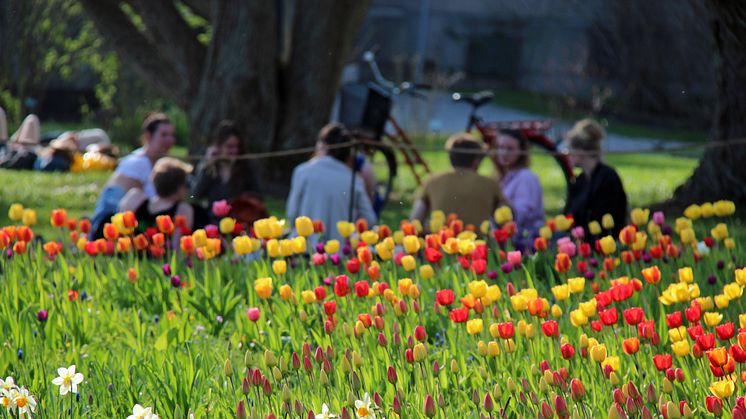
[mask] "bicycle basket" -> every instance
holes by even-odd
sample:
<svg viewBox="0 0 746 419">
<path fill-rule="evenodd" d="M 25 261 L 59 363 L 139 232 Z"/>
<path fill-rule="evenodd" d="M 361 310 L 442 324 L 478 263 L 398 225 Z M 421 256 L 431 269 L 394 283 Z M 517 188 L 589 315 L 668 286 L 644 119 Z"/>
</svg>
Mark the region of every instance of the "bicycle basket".
<svg viewBox="0 0 746 419">
<path fill-rule="evenodd" d="M 353 85 L 343 86 L 341 94 L 340 111 L 340 121 L 349 128 L 355 130 L 361 130 L 371 134 L 376 141 L 381 139 L 392 105 L 390 95 L 385 91 L 373 84 L 368 84 L 367 89 L 363 91 L 362 86 L 358 85 Z"/>
</svg>

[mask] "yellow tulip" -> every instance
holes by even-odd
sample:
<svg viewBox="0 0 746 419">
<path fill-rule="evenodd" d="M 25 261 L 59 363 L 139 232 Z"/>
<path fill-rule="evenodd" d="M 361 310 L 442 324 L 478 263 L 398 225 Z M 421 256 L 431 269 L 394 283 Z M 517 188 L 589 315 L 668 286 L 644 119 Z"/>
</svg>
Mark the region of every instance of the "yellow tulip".
<svg viewBox="0 0 746 419">
<path fill-rule="evenodd" d="M 585 284 L 585 278 L 583 277 L 574 277 L 576 278 L 572 278 L 568 279 L 568 284 L 571 293 L 579 293 L 583 291 Z"/>
<path fill-rule="evenodd" d="M 584 313 L 582 310 L 577 309 L 570 312 L 570 316 L 571 322 L 575 327 L 579 327 L 584 325 L 588 323 L 588 318 Z"/>
<path fill-rule="evenodd" d="M 259 278 L 255 280 L 254 287 L 257 294 L 260 298 L 265 299 L 269 298 L 272 292 L 272 278 L 266 277 L 268 278 Z"/>
<path fill-rule="evenodd" d="M 225 217 L 220 220 L 219 224 L 219 228 L 222 234 L 230 234 L 234 231 L 236 223 L 235 219 L 229 217 Z"/>
<path fill-rule="evenodd" d="M 742 286 L 735 282 L 725 285 L 722 292 L 726 295 L 729 300 L 733 300 L 742 296 L 743 290 Z"/>
<path fill-rule="evenodd" d="M 363 232 L 360 236 L 361 240 L 365 243 L 369 245 L 372 245 L 378 242 L 379 238 L 378 234 L 371 230 L 370 230 Z"/>
<path fill-rule="evenodd" d="M 301 294 L 302 300 L 303 298 L 304 303 L 308 304 L 312 303 L 316 301 L 315 293 L 313 291 L 309 290 L 303 290 Z"/>
<path fill-rule="evenodd" d="M 715 306 L 719 309 L 724 309 L 728 307 L 730 301 L 726 295 L 721 294 L 714 296 L 714 298 Z"/>
<path fill-rule="evenodd" d="M 538 298 L 538 291 L 534 288 L 524 288 L 518 293 L 523 296 L 528 300 L 533 300 L 537 298 Z"/>
<path fill-rule="evenodd" d="M 516 344 L 512 338 L 505 340 L 503 340 L 503 345 L 504 349 L 507 353 L 511 353 L 515 352 L 516 348 Z"/>
<path fill-rule="evenodd" d="M 513 221 L 513 216 L 511 208 L 507 206 L 502 206 L 495 210 L 494 214 L 494 218 L 497 223 L 501 225 L 509 222 Z"/>
<path fill-rule="evenodd" d="M 313 234 L 314 230 L 313 222 L 308 216 L 302 216 L 295 219 L 295 225 L 298 236 L 307 237 Z"/>
<path fill-rule="evenodd" d="M 572 225 L 573 221 L 564 215 L 563 214 L 559 214 L 554 218 L 555 224 L 556 229 L 561 232 L 569 230 Z"/>
<path fill-rule="evenodd" d="M 678 269 L 678 277 L 680 282 L 685 283 L 692 283 L 693 281 L 693 271 L 691 267 L 686 267 Z"/>
<path fill-rule="evenodd" d="M 199 248 L 205 247 L 207 244 L 207 235 L 205 230 L 203 229 L 196 229 L 192 234 L 192 238 L 196 247 Z"/>
<path fill-rule="evenodd" d="M 739 326 L 742 328 L 746 328 L 746 314 L 739 314 Z"/>
<path fill-rule="evenodd" d="M 464 255 L 468 255 L 472 253 L 475 249 L 476 245 L 473 240 L 460 240 L 459 238 L 458 243 L 458 250 L 460 254 Z"/>
<path fill-rule="evenodd" d="M 22 215 L 21 219 L 23 224 L 27 226 L 32 226 L 36 224 L 37 222 L 37 215 L 35 210 L 31 209 L 24 209 L 22 213 Z"/>
<path fill-rule="evenodd" d="M 588 225 L 588 229 L 590 233 L 591 234 L 596 236 L 600 234 L 601 234 L 602 230 L 601 225 L 597 222 L 599 221 L 591 221 Z"/>
<path fill-rule="evenodd" d="M 427 356 L 427 352 L 426 348 L 423 343 L 419 343 L 414 346 L 413 351 L 414 359 L 416 362 L 420 362 L 425 360 Z"/>
<path fill-rule="evenodd" d="M 650 211 L 647 209 L 634 208 L 631 212 L 630 215 L 631 220 L 635 225 L 640 226 L 646 224 L 648 221 Z"/>
<path fill-rule="evenodd" d="M 604 214 L 602 217 L 601 225 L 602 223 L 603 228 L 609 230 L 614 228 L 614 219 L 611 214 Z"/>
<path fill-rule="evenodd" d="M 490 341 L 487 346 L 487 352 L 488 356 L 493 357 L 494 357 L 498 356 L 500 352 L 499 345 L 494 341 Z"/>
<path fill-rule="evenodd" d="M 473 335 L 481 333 L 483 328 L 483 323 L 482 319 L 472 319 L 467 322 L 467 332 L 471 335 Z"/>
<path fill-rule="evenodd" d="M 616 242 L 612 236 L 606 236 L 600 239 L 600 246 L 602 250 L 605 255 L 609 255 L 615 252 L 616 252 L 617 247 L 616 246 Z"/>
<path fill-rule="evenodd" d="M 684 210 L 684 216 L 691 220 L 695 220 L 701 217 L 702 214 L 700 206 L 696 205 L 697 204 L 692 204 Z"/>
<path fill-rule="evenodd" d="M 420 275 L 423 279 L 428 280 L 434 277 L 435 273 L 433 267 L 430 265 L 425 264 L 427 265 L 421 265 L 419 269 Z"/>
<path fill-rule="evenodd" d="M 723 223 L 719 223 L 712 229 L 711 230 L 711 235 L 717 240 L 721 241 L 727 238 L 729 234 L 728 231 L 727 225 Z"/>
<path fill-rule="evenodd" d="M 560 318 L 562 316 L 563 312 L 560 306 L 556 304 L 553 304 L 551 308 L 551 313 L 552 317 L 556 318 Z"/>
<path fill-rule="evenodd" d="M 253 248 L 251 239 L 247 236 L 236 236 L 232 241 L 234 252 L 239 255 L 244 255 L 252 252 Z"/>
<path fill-rule="evenodd" d="M 712 203 L 703 203 L 700 207 L 701 212 L 701 216 L 704 218 L 708 218 L 712 217 L 715 213 L 714 211 L 714 207 Z"/>
<path fill-rule="evenodd" d="M 345 221 L 339 221 L 336 226 L 338 231 L 343 238 L 347 238 L 354 233 L 355 229 L 355 225 L 353 223 Z"/>
<path fill-rule="evenodd" d="M 558 285 L 551 288 L 551 291 L 555 299 L 559 301 L 563 301 L 569 298 L 570 288 L 568 284 L 561 284 L 563 285 Z"/>
<path fill-rule="evenodd" d="M 401 261 L 402 267 L 403 267 L 405 271 L 409 272 L 415 269 L 416 267 L 416 263 L 415 259 L 411 255 L 407 255 L 407 256 L 402 257 Z"/>
<path fill-rule="evenodd" d="M 414 254 L 418 252 L 420 248 L 420 242 L 417 236 L 412 235 L 410 236 L 405 236 L 403 240 L 403 245 L 406 252 L 410 254 Z"/>
<path fill-rule="evenodd" d="M 605 361 L 607 354 L 607 350 L 605 344 L 599 344 L 589 348 L 590 355 L 592 360 L 599 363 Z"/>
<path fill-rule="evenodd" d="M 722 320 L 723 316 L 721 313 L 715 312 L 705 312 L 704 314 L 704 318 L 705 324 L 709 327 L 713 327 L 719 324 Z"/>
<path fill-rule="evenodd" d="M 724 240 L 724 244 L 726 248 L 726 249 L 731 250 L 735 249 L 736 245 L 734 240 L 731 238 L 727 238 Z"/>
<path fill-rule="evenodd" d="M 8 214 L 9 219 L 13 221 L 18 221 L 22 220 L 24 209 L 23 205 L 18 203 L 15 203 L 10 206 Z"/>
<path fill-rule="evenodd" d="M 523 295 L 517 294 L 510 297 L 511 303 L 513 310 L 518 312 L 525 311 L 527 310 L 528 306 L 528 301 Z"/>
<path fill-rule="evenodd" d="M 696 236 L 694 230 L 691 228 L 686 228 L 680 231 L 680 238 L 682 243 L 685 244 L 692 244 L 696 242 Z"/>
<path fill-rule="evenodd" d="M 302 236 L 299 236 L 292 239 L 292 244 L 293 252 L 297 254 L 301 254 L 306 253 L 307 244 L 306 239 L 306 238 Z"/>
<path fill-rule="evenodd" d="M 480 356 L 487 356 L 488 350 L 487 345 L 484 341 L 480 340 L 477 343 L 477 351 Z"/>
<path fill-rule="evenodd" d="M 486 293 L 485 298 L 488 299 L 490 304 L 500 299 L 501 297 L 501 292 L 500 288 L 496 285 L 492 285 L 487 288 L 487 292 Z"/>
<path fill-rule="evenodd" d="M 735 389 L 735 385 L 733 381 L 726 379 L 727 380 L 718 381 L 711 384 L 709 388 L 713 395 L 721 399 L 726 399 L 733 394 Z"/>
<path fill-rule="evenodd" d="M 685 340 L 687 336 L 687 332 L 685 327 L 684 326 L 680 326 L 680 327 L 669 329 L 668 332 L 669 340 L 673 342 L 678 342 L 682 340 Z"/>
<path fill-rule="evenodd" d="M 549 227 L 545 226 L 544 226 L 539 229 L 539 236 L 547 240 L 551 239 L 552 235 L 553 235 L 552 231 Z"/>
<path fill-rule="evenodd" d="M 709 310 L 713 309 L 714 306 L 712 297 L 707 297 L 697 298 L 697 301 L 700 306 L 702 310 Z"/>
<path fill-rule="evenodd" d="M 742 268 L 740 269 L 736 269 L 735 272 L 735 280 L 739 285 L 746 286 L 746 268 Z"/>
<path fill-rule="evenodd" d="M 722 217 L 732 215 L 735 211 L 735 204 L 731 201 L 726 201 L 722 200 L 716 202 L 713 204 L 715 215 Z"/>
<path fill-rule="evenodd" d="M 337 240 L 330 240 L 325 243 L 324 248 L 325 253 L 330 254 L 335 254 L 339 252 L 340 246 L 340 242 Z"/>
<path fill-rule="evenodd" d="M 595 298 L 585 302 L 583 302 L 579 303 L 579 309 L 588 317 L 592 317 L 596 315 L 597 309 L 596 311 L 597 305 L 597 301 Z"/>
<path fill-rule="evenodd" d="M 609 356 L 604 359 L 601 366 L 605 368 L 607 365 L 611 367 L 614 371 L 619 371 L 620 367 L 620 358 L 617 356 Z"/>
<path fill-rule="evenodd" d="M 483 280 L 478 281 L 471 281 L 468 285 L 471 294 L 476 298 L 480 298 L 485 296 L 487 292 L 488 284 Z"/>
<path fill-rule="evenodd" d="M 273 261 L 272 266 L 273 272 L 277 275 L 281 275 L 286 273 L 287 269 L 287 262 L 284 260 L 277 260 Z"/>
<path fill-rule="evenodd" d="M 286 301 L 293 297 L 293 292 L 291 286 L 287 284 L 283 284 L 279 289 L 279 293 L 281 298 Z"/>
</svg>

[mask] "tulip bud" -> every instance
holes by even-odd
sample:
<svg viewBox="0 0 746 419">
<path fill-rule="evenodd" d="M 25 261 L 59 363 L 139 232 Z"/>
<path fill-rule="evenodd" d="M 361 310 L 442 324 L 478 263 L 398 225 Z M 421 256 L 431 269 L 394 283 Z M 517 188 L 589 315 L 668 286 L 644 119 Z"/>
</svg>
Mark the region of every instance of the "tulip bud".
<svg viewBox="0 0 746 419">
<path fill-rule="evenodd" d="M 272 389 L 270 381 L 265 378 L 263 381 L 263 392 L 266 397 L 270 396 L 272 392 Z"/>
<path fill-rule="evenodd" d="M 459 366 L 456 360 L 454 359 L 452 359 L 450 366 L 450 370 L 452 374 L 457 374 L 459 371 Z"/>
<path fill-rule="evenodd" d="M 301 362 L 298 353 L 294 351 L 291 356 L 291 364 L 293 369 L 295 370 L 299 370 L 301 366 Z"/>
<path fill-rule="evenodd" d="M 357 392 L 361 387 L 361 383 L 359 378 L 356 372 L 354 370 L 350 375 L 350 385 L 353 390 Z"/>
<path fill-rule="evenodd" d="M 233 374 L 233 369 L 231 363 L 230 358 L 227 358 L 225 361 L 224 365 L 224 369 L 223 371 L 225 376 L 231 377 Z"/>
<path fill-rule="evenodd" d="M 615 402 L 621 405 L 624 405 L 626 400 L 622 392 L 619 388 L 615 388 L 612 393 L 613 399 Z"/>
<path fill-rule="evenodd" d="M 243 378 L 242 383 L 242 387 L 241 387 L 243 396 L 248 394 L 250 390 L 250 386 L 249 382 L 247 378 Z"/>
<path fill-rule="evenodd" d="M 303 417 L 301 416 L 304 410 L 304 408 L 302 402 L 299 400 L 295 400 L 294 404 L 294 408 L 295 414 L 299 417 Z"/>
<path fill-rule="evenodd" d="M 437 400 L 438 404 L 439 407 L 444 408 L 445 406 L 445 399 L 442 393 L 439 393 L 438 396 Z"/>
<path fill-rule="evenodd" d="M 670 401 L 666 403 L 666 410 L 668 414 L 669 415 L 667 415 L 669 419 L 676 419 L 681 418 L 681 414 L 679 408 L 671 401 Z"/>
<path fill-rule="evenodd" d="M 266 366 L 270 368 L 271 368 L 277 364 L 277 360 L 274 353 L 269 350 L 265 350 L 264 355 L 264 361 Z"/>
<path fill-rule="evenodd" d="M 425 415 L 429 418 L 431 418 L 435 416 L 436 412 L 436 406 L 434 400 L 431 395 L 428 394 L 425 398 L 424 403 L 424 407 L 423 405 Z"/>
<path fill-rule="evenodd" d="M 479 394 L 476 389 L 473 389 L 472 392 L 471 396 L 472 402 L 475 406 L 479 405 L 480 401 L 480 397 Z"/>
<path fill-rule="evenodd" d="M 374 391 L 373 400 L 374 404 L 379 408 L 381 408 L 383 401 L 379 393 L 376 391 L 375 393 Z"/>
<path fill-rule="evenodd" d="M 322 369 L 320 372 L 319 379 L 320 383 L 325 386 L 329 384 L 329 381 L 327 373 Z"/>
<path fill-rule="evenodd" d="M 558 395 L 556 395 L 554 399 L 554 408 L 556 412 L 558 417 L 562 418 L 563 417 L 567 417 L 569 414 L 568 408 L 565 400 L 562 396 Z"/>
<path fill-rule="evenodd" d="M 638 410 L 638 406 L 637 404 L 632 397 L 627 397 L 625 404 L 628 414 L 632 416 L 635 416 Z"/>
<path fill-rule="evenodd" d="M 491 413 L 494 409 L 494 404 L 489 392 L 487 392 L 484 397 L 483 402 L 484 409 L 489 413 Z"/>
<path fill-rule="evenodd" d="M 387 340 L 384 334 L 383 333 L 379 333 L 378 338 L 378 342 L 379 346 L 384 347 L 386 347 L 388 344 Z"/>
<path fill-rule="evenodd" d="M 653 417 L 650 411 L 647 406 L 643 406 L 641 410 L 641 418 L 644 419 L 653 419 Z"/>
<path fill-rule="evenodd" d="M 392 385 L 396 385 L 397 379 L 397 374 L 395 369 L 393 366 L 389 366 L 387 370 L 387 378 L 388 380 Z"/>
<path fill-rule="evenodd" d="M 393 411 L 398 414 L 401 414 L 401 404 L 398 396 L 394 396 L 392 407 Z"/>
<path fill-rule="evenodd" d="M 666 377 L 662 379 L 663 384 L 662 388 L 663 387 L 662 391 L 667 394 L 668 394 L 672 393 L 674 389 L 672 384 L 670 380 Z"/>
<path fill-rule="evenodd" d="M 585 395 L 585 391 L 584 386 L 580 380 L 576 378 L 571 380 L 570 385 L 571 395 L 574 401 L 580 401 Z"/>
<path fill-rule="evenodd" d="M 272 368 L 273 379 L 274 378 L 276 382 L 281 380 L 282 378 L 282 373 L 280 369 L 275 366 L 275 367 Z"/>
<path fill-rule="evenodd" d="M 553 412 L 551 406 L 545 401 L 543 401 L 541 405 L 541 413 L 543 417 L 549 419 L 553 417 Z"/>
<path fill-rule="evenodd" d="M 343 407 L 340 415 L 341 419 L 351 419 L 350 416 L 349 412 L 346 407 Z"/>
<path fill-rule="evenodd" d="M 657 397 L 654 386 L 651 384 L 649 384 L 646 391 L 646 397 L 647 403 L 655 403 L 657 398 Z"/>
<path fill-rule="evenodd" d="M 262 378 L 263 378 L 260 370 L 259 369 L 255 369 L 252 374 L 252 378 L 251 380 L 253 385 L 257 386 L 261 386 L 262 382 Z"/>
<path fill-rule="evenodd" d="M 238 403 L 236 410 L 236 419 L 246 419 L 247 415 L 244 402 L 245 401 L 241 400 Z"/>
</svg>

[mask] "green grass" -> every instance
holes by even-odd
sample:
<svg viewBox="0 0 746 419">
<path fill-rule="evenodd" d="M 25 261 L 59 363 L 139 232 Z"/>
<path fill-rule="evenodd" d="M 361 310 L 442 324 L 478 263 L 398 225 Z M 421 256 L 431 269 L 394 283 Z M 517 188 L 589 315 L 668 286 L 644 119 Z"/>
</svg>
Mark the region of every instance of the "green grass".
<svg viewBox="0 0 746 419">
<path fill-rule="evenodd" d="M 10 204 L 16 202 L 37 210 L 40 234 L 51 231 L 48 227 L 48 217 L 52 210 L 59 207 L 65 207 L 73 218 L 90 215 L 100 191 L 110 173 L 51 174 L 37 172 L 0 170 L 0 177 L 4 180 L 0 185 L 0 225 L 10 224 L 7 212 Z M 632 207 L 644 206 L 661 201 L 671 196 L 673 190 L 691 174 L 697 163 L 697 159 L 659 154 L 627 154 L 609 156 L 608 162 L 619 170 Z M 532 168 L 538 175 L 544 188 L 545 207 L 548 215 L 555 215 L 561 211 L 565 202 L 566 186 L 561 170 L 550 156 L 537 152 L 533 157 Z M 408 216 L 417 185 L 409 169 L 402 163 L 391 199 L 384 210 L 383 221 L 395 225 L 399 220 Z M 434 172 L 448 170 L 450 165 L 444 152 L 425 152 L 424 157 Z M 269 198 L 266 202 L 271 213 L 284 216 L 285 201 L 279 198 Z M 493 167 L 485 160 L 480 167 L 480 172 L 485 175 L 493 175 Z M 175 155 L 183 154 L 184 149 L 176 149 Z M 374 162 L 376 170 L 386 170 Z"/>
<path fill-rule="evenodd" d="M 587 112 L 569 107 L 565 99 L 561 97 L 512 89 L 494 89 L 496 104 L 546 116 L 568 122 L 572 122 L 589 116 Z M 706 131 L 652 127 L 624 122 L 614 118 L 610 118 L 605 121 L 609 132 L 630 137 L 655 138 L 657 139 L 690 142 L 697 142 L 704 141 L 707 137 Z"/>
</svg>

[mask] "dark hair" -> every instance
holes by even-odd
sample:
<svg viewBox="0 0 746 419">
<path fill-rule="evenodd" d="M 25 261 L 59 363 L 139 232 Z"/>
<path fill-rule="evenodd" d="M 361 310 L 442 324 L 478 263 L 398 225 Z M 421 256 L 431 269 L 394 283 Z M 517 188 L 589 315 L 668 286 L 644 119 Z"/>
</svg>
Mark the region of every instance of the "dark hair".
<svg viewBox="0 0 746 419">
<path fill-rule="evenodd" d="M 153 168 L 152 175 L 152 179 L 157 195 L 161 197 L 168 197 L 177 192 L 179 188 L 187 184 L 187 175 L 192 170 L 191 166 L 177 159 L 168 157 L 165 157 L 158 160 Z"/>
<path fill-rule="evenodd" d="M 233 121 L 225 119 L 227 120 L 223 120 L 218 124 L 213 133 L 213 144 L 217 146 L 221 146 L 230 138 L 236 136 L 239 140 L 243 139 L 241 133 L 237 125 Z"/>
<path fill-rule="evenodd" d="M 497 133 L 500 135 L 510 137 L 518 141 L 520 154 L 515 164 L 516 167 L 524 168 L 529 166 L 530 162 L 530 157 L 529 153 L 530 149 L 530 143 L 526 139 L 522 132 L 522 131 L 514 129 L 502 129 Z M 497 165 L 501 176 L 505 174 L 507 168 Z"/>
<path fill-rule="evenodd" d="M 147 134 L 151 135 L 155 133 L 162 124 L 171 124 L 170 120 L 164 113 L 158 112 L 153 112 L 148 114 L 147 114 L 142 124 L 142 134 L 141 141 L 144 145 L 145 141 L 146 135 Z"/>
<path fill-rule="evenodd" d="M 330 123 L 323 127 L 319 132 L 318 141 L 330 146 L 327 151 L 328 155 L 347 164 L 347 162 L 352 153 L 352 147 L 350 146 L 335 147 L 335 146 L 351 142 L 354 139 L 351 133 L 343 124 L 337 123 Z"/>
<path fill-rule="evenodd" d="M 467 133 L 454 134 L 449 138 L 446 144 L 446 149 L 449 153 L 449 157 L 451 164 L 454 168 L 467 168 L 480 161 L 484 156 L 484 146 L 476 139 L 471 135 Z"/>
</svg>

